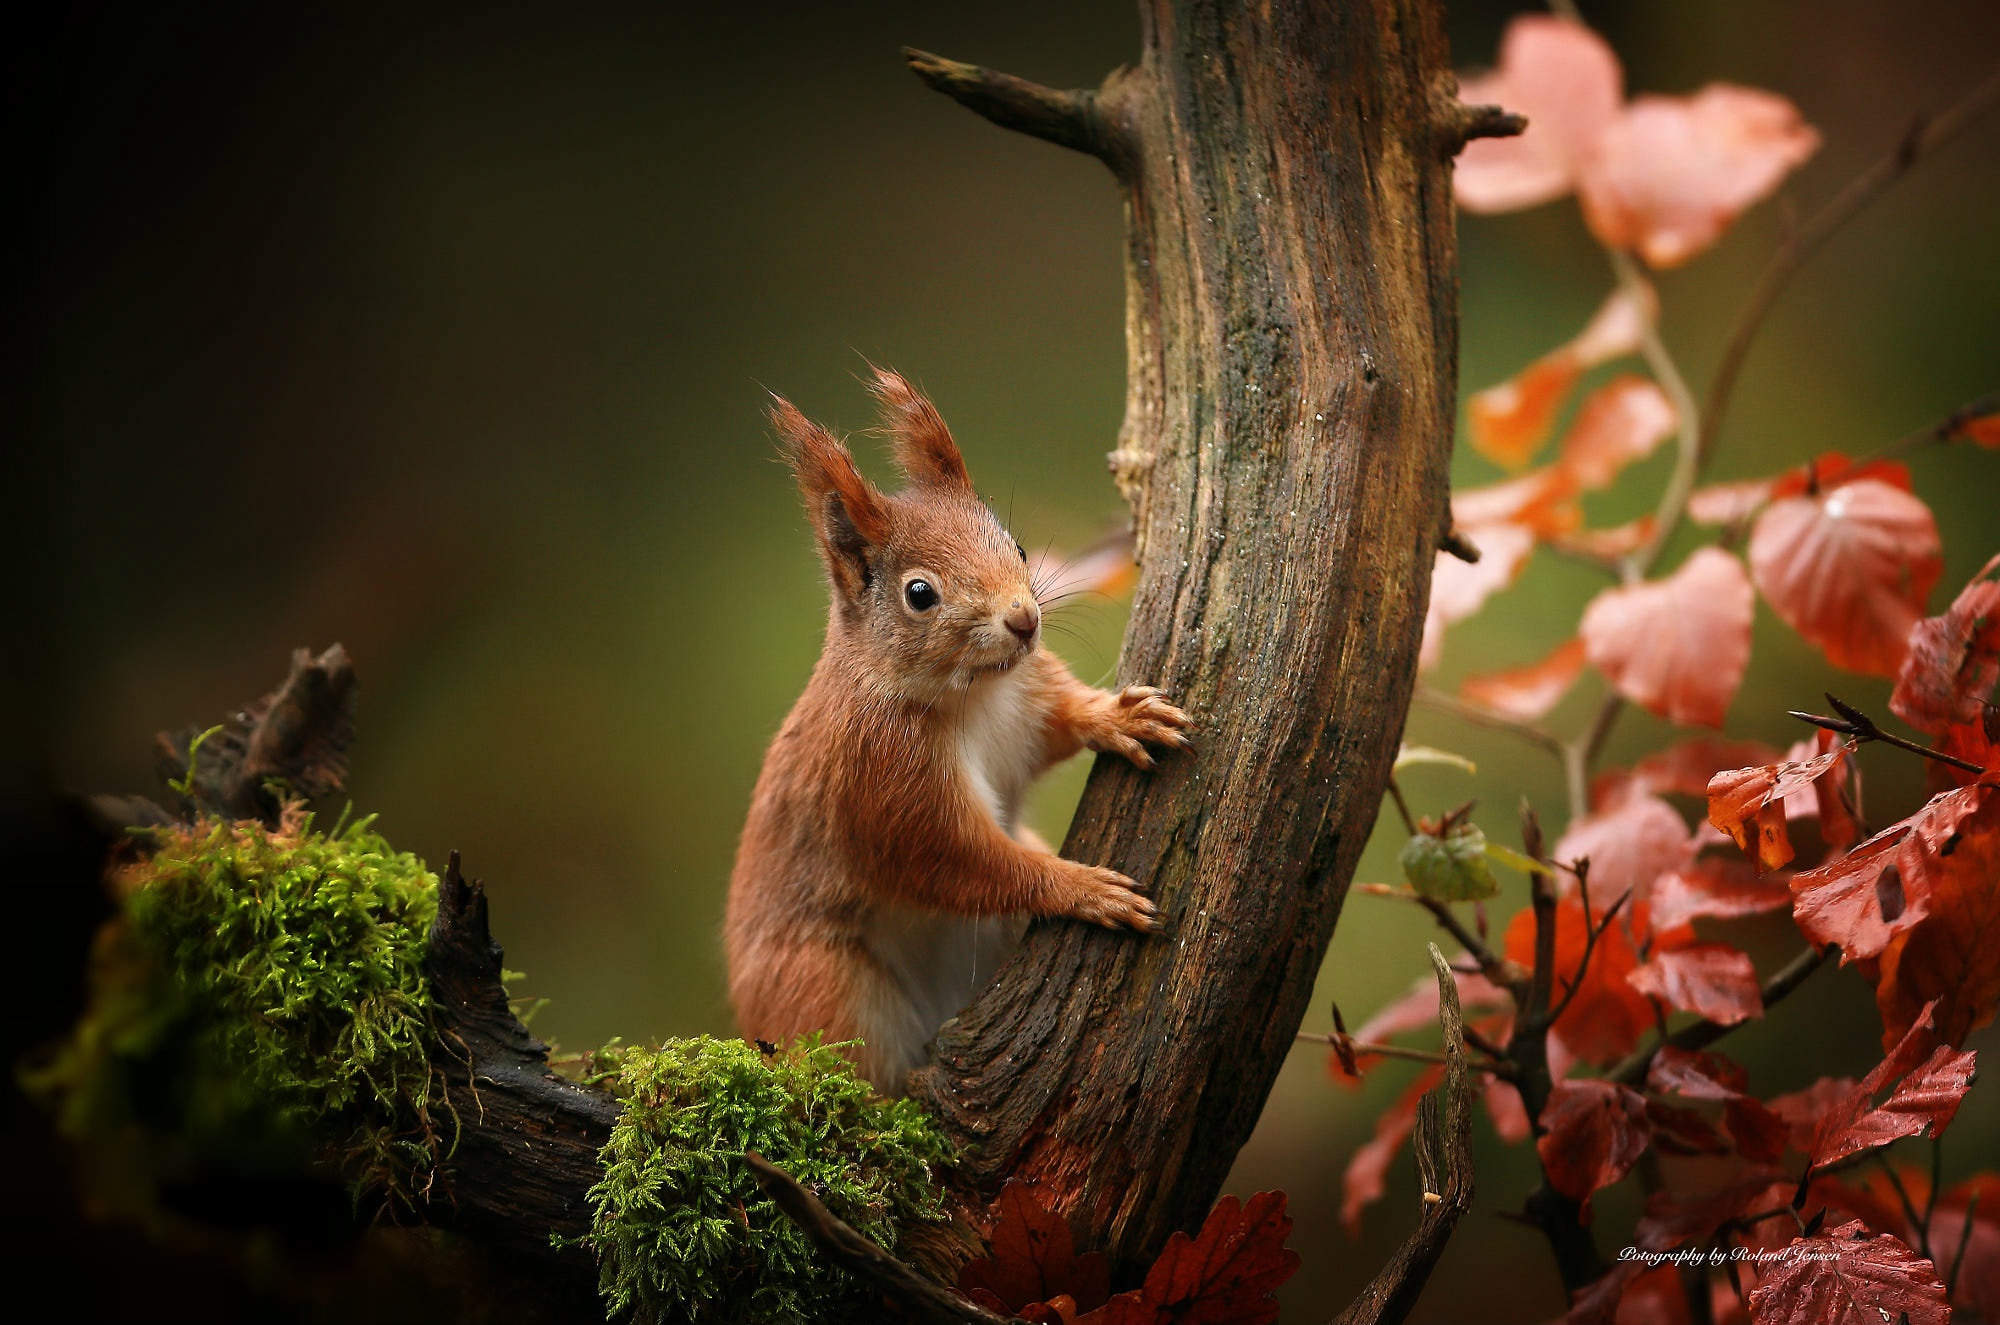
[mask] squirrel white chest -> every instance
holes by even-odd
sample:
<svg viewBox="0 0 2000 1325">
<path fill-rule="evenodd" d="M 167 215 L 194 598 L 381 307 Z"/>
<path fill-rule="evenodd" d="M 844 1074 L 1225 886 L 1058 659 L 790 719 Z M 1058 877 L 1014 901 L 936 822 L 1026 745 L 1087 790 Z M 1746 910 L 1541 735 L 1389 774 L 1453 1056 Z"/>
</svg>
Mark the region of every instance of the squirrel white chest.
<svg viewBox="0 0 2000 1325">
<path fill-rule="evenodd" d="M 987 808 L 1002 829 L 1012 834 L 1025 791 L 1044 766 L 1046 743 L 1043 725 L 1045 719 L 1031 689 L 1015 671 L 977 682 L 968 689 L 956 717 L 952 746 L 959 771 L 975 800 Z"/>
</svg>

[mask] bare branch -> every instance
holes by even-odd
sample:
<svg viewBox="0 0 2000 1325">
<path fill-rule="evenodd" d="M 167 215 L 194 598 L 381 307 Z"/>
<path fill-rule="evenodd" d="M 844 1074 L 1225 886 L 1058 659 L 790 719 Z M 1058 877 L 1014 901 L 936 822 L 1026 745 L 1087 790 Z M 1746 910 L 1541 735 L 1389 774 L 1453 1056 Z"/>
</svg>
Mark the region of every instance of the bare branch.
<svg viewBox="0 0 2000 1325">
<path fill-rule="evenodd" d="M 924 83 L 999 126 L 1097 157 L 1116 167 L 1120 154 L 1117 134 L 1099 108 L 1096 93 L 1088 90 L 1056 90 L 987 68 L 950 59 L 907 46 L 901 51 L 909 67 Z"/>
<path fill-rule="evenodd" d="M 983 1309 L 901 1262 L 839 1218 L 791 1176 L 754 1151 L 745 1152 L 745 1161 L 767 1195 L 831 1261 L 871 1284 L 897 1303 L 914 1321 L 950 1325 L 1004 1325 L 1008 1318 Z"/>
</svg>

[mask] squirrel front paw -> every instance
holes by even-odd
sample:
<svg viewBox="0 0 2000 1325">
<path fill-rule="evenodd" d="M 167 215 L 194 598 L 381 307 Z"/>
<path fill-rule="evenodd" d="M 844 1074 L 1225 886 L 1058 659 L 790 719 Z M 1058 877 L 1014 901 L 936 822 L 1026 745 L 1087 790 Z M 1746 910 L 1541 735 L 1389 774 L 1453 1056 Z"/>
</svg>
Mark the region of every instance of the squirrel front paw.
<svg viewBox="0 0 2000 1325">
<path fill-rule="evenodd" d="M 1188 748 L 1192 743 L 1189 735 L 1193 726 L 1190 716 L 1167 700 L 1161 690 L 1150 686 L 1137 685 L 1126 687 L 1115 695 L 1108 695 L 1101 715 L 1102 727 L 1089 742 L 1091 748 L 1120 754 L 1142 769 L 1151 769 L 1155 760 L 1145 744 L 1167 745 L 1177 748 Z"/>
<path fill-rule="evenodd" d="M 1128 877 L 1108 868 L 1076 865 L 1071 880 L 1071 894 L 1063 914 L 1108 928 L 1128 928 L 1144 933 L 1158 932 L 1160 926 L 1156 905 L 1140 891 L 1140 884 Z"/>
</svg>

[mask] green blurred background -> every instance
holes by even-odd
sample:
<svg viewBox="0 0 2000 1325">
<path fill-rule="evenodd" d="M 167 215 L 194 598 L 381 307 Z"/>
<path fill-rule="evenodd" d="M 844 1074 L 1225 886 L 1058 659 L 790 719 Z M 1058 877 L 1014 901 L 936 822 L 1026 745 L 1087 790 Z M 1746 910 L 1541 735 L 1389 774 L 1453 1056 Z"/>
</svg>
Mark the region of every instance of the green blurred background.
<svg viewBox="0 0 2000 1325">
<path fill-rule="evenodd" d="M 1059 85 L 1090 85 L 1137 50 L 1131 6 L 1104 4 L 801 6 L 397 6 L 72 9 L 10 52 L 28 183 L 14 321 L 20 332 L 6 696 L 8 800 L 33 820 L 45 789 L 152 790 L 151 732 L 210 721 L 272 685 L 294 645 L 346 644 L 365 686 L 351 793 L 397 843 L 438 861 L 454 846 L 492 889 L 495 931 L 548 1006 L 536 1029 L 570 1046 L 729 1029 L 718 930 L 734 837 L 765 743 L 802 685 L 820 645 L 823 592 L 805 528 L 760 417 L 766 387 L 840 427 L 867 425 L 863 356 L 921 379 L 953 424 L 977 478 L 1030 546 L 1079 547 L 1122 518 L 1104 467 L 1124 400 L 1119 196 L 1100 164 L 994 128 L 920 87 L 895 54 L 905 42 Z M 1757 475 L 1828 449 L 1867 452 L 1996 387 L 2000 344 L 2000 117 L 1927 162 L 1818 256 L 1786 296 L 1751 359 L 1714 474 Z M 1630 90 L 1681 92 L 1720 78 L 1792 96 L 1827 140 L 1789 192 L 1804 213 L 2000 60 L 2000 10 L 1988 3 L 1658 0 L 1585 9 L 1625 57 Z M 1338 1228 L 1341 1168 L 1412 1070 L 1391 1064 L 1348 1091 L 1304 1048 L 1287 1067 L 1229 1188 L 1288 1190 L 1305 1267 L 1286 1294 L 1288 1320 L 1324 1317 L 1344 1303 L 1416 1217 L 1407 1157 L 1356 1242 Z M 1461 224 L 1464 391 L 1493 383 L 1575 331 L 1607 290 L 1607 267 L 1568 202 Z M 1501 1150 L 1481 1123 L 1479 1197 L 1420 1311 L 1421 1320 L 1539 1320 L 1560 1309 L 1554 1268 L 1535 1234 L 1495 1217 L 1527 1190 L 1530 1152 Z M 1841 973 L 1730 1040 L 1767 1094 L 1870 1065 L 1879 1028 L 1867 988 Z M 1714 254 L 1660 279 L 1667 339 L 1703 384 L 1731 315 L 1793 209 L 1784 199 L 1753 212 Z M 1481 617 L 1452 631 L 1440 680 L 1533 658 L 1572 629 L 1593 574 L 1544 557 Z M 1325 1030 L 1332 999 L 1356 1022 L 1423 972 L 1427 927 L 1386 902 L 1357 898 L 1342 918 L 1306 1025 Z M 1537 750 L 1419 712 L 1410 738 L 1468 753 L 1481 774 L 1413 773 L 1406 790 L 1431 813 L 1476 793 L 1503 841 L 1524 793 L 1559 824 L 1560 778 Z M 1912 467 L 1946 537 L 1939 607 L 2000 544 L 2000 456 L 1925 452 Z M 1827 688 L 1880 712 L 1886 683 L 1834 675 L 1760 608 L 1754 659 L 1731 729 L 1783 745 L 1800 734 L 1781 715 Z M 1124 607 L 1108 601 L 1067 614 L 1083 639 L 1057 643 L 1085 678 L 1109 679 Z M 1946 1147 L 1948 1174 L 2000 1159 L 2000 1102 L 1977 1090 Z M 1449 16 L 1459 65 L 1489 63 L 1510 6 L 1461 3 Z M 1878 822 L 1906 811 L 1922 781 L 1911 761 L 1869 752 L 1867 797 Z M 68 1005 L 82 940 L 54 933 L 30 1004 Z M 1657 457 L 1591 510 L 1601 524 L 1647 509 L 1666 468 Z M 1034 818 L 1058 838 L 1086 768 L 1080 760 L 1044 785 Z M 1614 763 L 1664 741 L 1663 725 L 1627 716 L 1610 746 Z M 1767 971 L 1797 945 L 1776 925 L 1736 927 Z M 1384 825 L 1357 877 L 1391 879 L 1399 833 Z M 1630 1226 L 1625 1192 L 1599 1203 L 1607 1248 Z M 1590 682 L 1551 721 L 1572 731 L 1595 694 Z M 1461 452 L 1459 483 L 1496 476 Z"/>
</svg>

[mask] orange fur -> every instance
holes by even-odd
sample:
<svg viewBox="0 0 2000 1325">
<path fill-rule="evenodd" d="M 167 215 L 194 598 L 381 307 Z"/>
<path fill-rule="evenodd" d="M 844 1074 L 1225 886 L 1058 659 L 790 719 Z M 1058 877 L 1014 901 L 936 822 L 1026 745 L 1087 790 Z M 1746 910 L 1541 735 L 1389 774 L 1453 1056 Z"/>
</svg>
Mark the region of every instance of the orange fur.
<svg viewBox="0 0 2000 1325">
<path fill-rule="evenodd" d="M 861 477 L 844 445 L 778 398 L 771 417 L 799 481 L 829 579 L 831 603 L 824 649 L 810 681 L 768 751 L 740 842 L 725 926 L 732 996 L 742 1034 L 782 1043 L 811 1030 L 866 1042 L 856 1066 L 877 1087 L 896 1094 L 933 1033 L 990 979 L 1029 915 L 1065 916 L 1148 932 L 1155 910 L 1126 876 L 1058 857 L 1015 821 L 1028 784 L 1051 765 L 1087 747 L 1152 765 L 1145 743 L 1186 745 L 1189 718 L 1148 686 L 1110 693 L 1082 684 L 1041 644 L 1040 615 L 1020 548 L 974 493 L 956 445 L 933 405 L 899 376 L 879 369 L 874 387 L 909 488 L 885 495 Z M 918 578 L 936 594 L 921 608 L 907 589 Z"/>
</svg>

